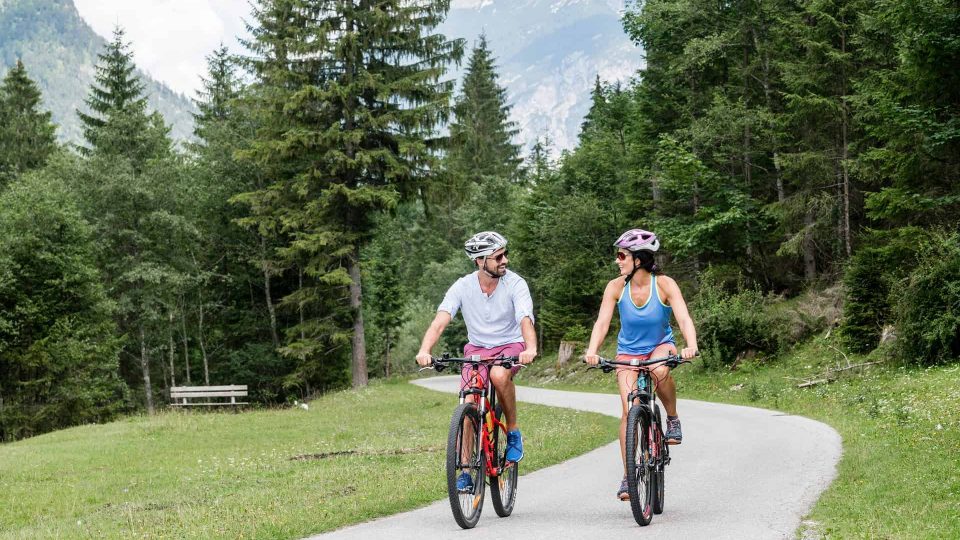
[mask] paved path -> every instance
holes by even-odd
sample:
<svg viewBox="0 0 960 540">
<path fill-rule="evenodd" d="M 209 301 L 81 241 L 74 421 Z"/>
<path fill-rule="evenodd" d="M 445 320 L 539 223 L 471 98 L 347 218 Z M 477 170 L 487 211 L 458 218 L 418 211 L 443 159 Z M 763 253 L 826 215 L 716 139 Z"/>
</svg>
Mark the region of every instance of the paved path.
<svg viewBox="0 0 960 540">
<path fill-rule="evenodd" d="M 765 539 L 792 538 L 804 515 L 835 476 L 835 467 L 841 455 L 841 438 L 831 427 L 813 420 L 762 409 L 684 400 L 678 405 L 683 422 L 685 442 L 671 449 L 672 463 L 666 470 L 666 509 L 645 528 L 638 527 L 627 504 L 614 498 L 622 473 L 617 441 L 566 462 L 521 476 L 515 510 L 510 518 L 497 518 L 487 497 L 481 518 L 475 529 L 464 531 L 455 524 L 446 498 L 427 507 L 313 537 L 317 539 L 367 539 L 376 537 L 395 539 L 492 539 L 625 538 L 648 535 L 657 539 Z M 558 391 L 518 387 L 519 401 L 572 408 L 619 416 L 619 399 L 615 395 Z M 459 377 L 424 378 L 413 383 L 439 391 L 454 392 Z"/>
</svg>

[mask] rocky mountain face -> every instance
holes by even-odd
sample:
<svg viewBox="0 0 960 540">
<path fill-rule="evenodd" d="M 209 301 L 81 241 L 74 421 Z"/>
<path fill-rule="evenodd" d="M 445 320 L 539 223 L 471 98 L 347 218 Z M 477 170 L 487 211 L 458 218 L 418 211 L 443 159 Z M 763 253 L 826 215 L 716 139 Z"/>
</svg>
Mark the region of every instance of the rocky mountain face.
<svg viewBox="0 0 960 540">
<path fill-rule="evenodd" d="M 538 137 L 548 136 L 557 150 L 575 147 L 581 122 L 588 109 L 596 75 L 605 81 L 628 80 L 642 64 L 641 51 L 626 37 L 620 22 L 625 0 L 455 0 L 441 31 L 451 37 L 463 37 L 470 46 L 484 32 L 498 64 L 501 81 L 513 106 L 512 117 L 521 127 L 520 142 L 526 151 Z M 79 15 L 72 0 L 0 0 L 0 69 L 4 72 L 21 57 L 30 75 L 43 90 L 45 107 L 52 111 L 60 140 L 79 142 L 83 137 L 75 111 L 81 107 L 93 77 L 97 57 L 105 43 Z M 190 100 L 142 73 L 152 109 L 159 110 L 172 127 L 172 136 L 180 140 L 191 136 L 193 105 Z M 226 42 L 234 36 L 224 36 Z"/>
<path fill-rule="evenodd" d="M 71 0 L 0 0 L 0 76 L 22 58 L 29 75 L 38 85 L 43 93 L 43 107 L 52 112 L 53 121 L 58 125 L 58 136 L 61 141 L 78 143 L 82 141 L 82 129 L 76 114 L 77 109 L 86 110 L 84 101 L 94 76 L 97 54 L 103 51 L 105 40 L 96 34 L 80 16 Z M 140 72 L 146 86 L 150 110 L 159 110 L 171 127 L 171 136 L 175 139 L 187 139 L 192 132 L 194 106 L 190 100 Z"/>
<path fill-rule="evenodd" d="M 642 64 L 642 53 L 624 33 L 620 20 L 624 8 L 624 0 L 454 0 L 450 13 L 441 30 L 449 36 L 465 38 L 470 46 L 482 31 L 497 59 L 502 84 L 506 89 L 513 106 L 512 117 L 521 127 L 520 137 L 526 151 L 538 137 L 549 136 L 556 149 L 569 149 L 575 146 L 581 123 L 590 106 L 590 94 L 597 75 L 604 81 L 627 81 Z"/>
</svg>

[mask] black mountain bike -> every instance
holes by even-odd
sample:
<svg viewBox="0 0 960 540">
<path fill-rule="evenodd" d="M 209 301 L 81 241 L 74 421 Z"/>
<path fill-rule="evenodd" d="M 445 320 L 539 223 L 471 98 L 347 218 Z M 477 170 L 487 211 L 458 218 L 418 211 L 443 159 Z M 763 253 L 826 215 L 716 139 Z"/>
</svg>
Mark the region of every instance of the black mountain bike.
<svg viewBox="0 0 960 540">
<path fill-rule="evenodd" d="M 433 357 L 431 367 L 439 372 L 449 366 L 470 365 L 466 388 L 459 391 L 459 404 L 452 415 L 448 437 L 446 460 L 448 492 L 452 512 L 456 522 L 464 529 L 472 528 L 477 524 L 482 510 L 486 484 L 489 482 L 491 497 L 495 511 L 499 517 L 507 517 L 512 513 L 516 499 L 518 464 L 506 460 L 507 429 L 502 420 L 502 409 L 496 402 L 496 392 L 493 387 L 489 373 L 484 384 L 479 372 L 480 365 L 501 366 L 509 370 L 518 363 L 518 357 L 506 357 L 484 358 L 473 356 L 469 358 L 453 358 L 446 354 L 440 357 Z M 472 490 L 457 490 L 457 479 L 463 473 L 470 474 L 473 486 Z M 476 403 L 465 401 L 468 395 L 476 395 Z"/>
<path fill-rule="evenodd" d="M 627 397 L 631 406 L 628 412 L 625 439 L 627 481 L 632 512 L 638 524 L 644 527 L 651 522 L 653 514 L 661 514 L 664 508 L 665 492 L 665 467 L 670 463 L 669 448 L 665 441 L 660 407 L 656 400 L 655 383 L 649 371 L 641 368 L 638 376 L 636 388 Z M 614 371 L 618 366 L 645 367 L 664 364 L 672 368 L 688 362 L 673 354 L 667 357 L 643 361 L 636 359 L 629 361 L 620 361 L 601 358 L 596 367 L 606 372 Z"/>
</svg>

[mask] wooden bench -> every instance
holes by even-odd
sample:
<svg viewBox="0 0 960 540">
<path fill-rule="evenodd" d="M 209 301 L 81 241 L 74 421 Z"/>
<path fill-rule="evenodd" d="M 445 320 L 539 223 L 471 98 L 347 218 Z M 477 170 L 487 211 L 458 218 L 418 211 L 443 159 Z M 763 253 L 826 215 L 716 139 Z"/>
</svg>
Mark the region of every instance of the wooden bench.
<svg viewBox="0 0 960 540">
<path fill-rule="evenodd" d="M 176 406 L 230 406 L 245 405 L 249 402 L 237 401 L 237 398 L 245 398 L 248 394 L 246 385 L 228 385 L 226 386 L 179 386 L 170 388 L 171 405 Z M 209 398 L 230 398 L 229 401 L 223 400 L 212 400 Z M 205 398 L 204 402 L 194 402 L 189 400 Z"/>
</svg>

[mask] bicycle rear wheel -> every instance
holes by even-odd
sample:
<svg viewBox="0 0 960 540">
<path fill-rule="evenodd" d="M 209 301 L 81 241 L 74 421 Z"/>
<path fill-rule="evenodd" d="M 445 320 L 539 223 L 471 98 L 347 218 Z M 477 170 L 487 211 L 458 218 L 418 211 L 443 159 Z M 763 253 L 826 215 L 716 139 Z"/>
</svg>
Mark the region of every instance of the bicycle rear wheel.
<svg viewBox="0 0 960 540">
<path fill-rule="evenodd" d="M 653 475 L 653 479 L 655 487 L 654 491 L 653 510 L 654 514 L 660 514 L 664 511 L 665 491 L 665 475 L 666 459 L 668 454 L 668 450 L 663 437 L 663 429 L 660 407 L 655 404 L 655 424 L 651 430 L 654 436 L 653 439 L 652 450 L 655 451 L 654 460 L 655 466 Z"/>
<path fill-rule="evenodd" d="M 477 409 L 473 403 L 465 403 L 458 406 L 452 416 L 448 435 L 446 465 L 448 492 L 452 513 L 458 525 L 465 529 L 473 528 L 478 522 L 482 509 L 485 490 L 485 462 L 481 440 L 481 419 Z M 462 473 L 467 473 L 472 481 L 473 486 L 472 490 L 460 492 L 457 488 L 458 479 Z"/>
<path fill-rule="evenodd" d="M 495 511 L 499 517 L 507 517 L 512 513 L 516 497 L 518 474 L 518 463 L 512 463 L 507 469 L 502 471 L 499 477 L 490 477 L 490 487 L 491 499 Z M 496 426 L 493 434 L 495 466 L 499 468 L 505 465 L 506 441 L 506 431 L 502 428 Z M 498 404 L 495 410 L 497 420 L 501 420 L 501 408 Z"/>
<path fill-rule="evenodd" d="M 651 439 L 650 432 L 651 428 L 650 419 L 644 406 L 636 405 L 629 410 L 626 431 L 626 462 L 627 478 L 631 508 L 635 519 L 639 525 L 645 526 L 650 523 L 653 513 L 654 483 L 653 476 L 652 457 L 649 444 Z"/>
</svg>

